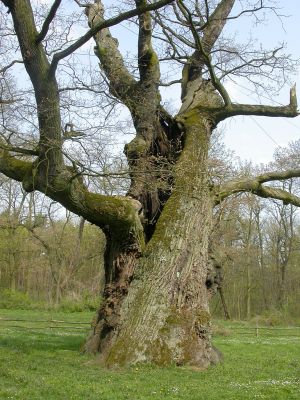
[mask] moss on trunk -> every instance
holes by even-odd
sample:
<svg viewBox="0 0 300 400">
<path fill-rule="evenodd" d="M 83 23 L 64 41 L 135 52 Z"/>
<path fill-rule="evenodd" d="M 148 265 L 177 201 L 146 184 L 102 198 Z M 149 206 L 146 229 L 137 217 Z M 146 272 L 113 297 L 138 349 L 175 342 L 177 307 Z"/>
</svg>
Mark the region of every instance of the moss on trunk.
<svg viewBox="0 0 300 400">
<path fill-rule="evenodd" d="M 180 365 L 193 365 L 199 367 L 207 367 L 210 363 L 214 352 L 210 343 L 210 316 L 208 304 L 209 297 L 206 285 L 208 258 L 208 245 L 212 216 L 212 204 L 207 177 L 207 156 L 210 131 L 205 120 L 199 119 L 197 125 L 187 126 L 185 147 L 176 166 L 174 191 L 167 202 L 157 223 L 155 231 L 141 258 L 135 260 L 137 264 L 132 282 L 127 296 L 118 310 L 118 322 L 110 333 L 110 338 L 101 347 L 101 329 L 94 333 L 100 337 L 101 361 L 108 366 L 133 364 L 139 362 L 147 362 L 163 365 L 175 364 Z"/>
</svg>

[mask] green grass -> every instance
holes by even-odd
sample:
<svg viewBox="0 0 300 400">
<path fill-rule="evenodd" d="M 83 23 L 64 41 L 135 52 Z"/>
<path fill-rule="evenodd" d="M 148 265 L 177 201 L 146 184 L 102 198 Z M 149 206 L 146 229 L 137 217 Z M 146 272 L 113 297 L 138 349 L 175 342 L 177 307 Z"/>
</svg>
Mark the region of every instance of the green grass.
<svg viewBox="0 0 300 400">
<path fill-rule="evenodd" d="M 76 312 L 92 311 L 96 311 L 99 306 L 100 300 L 99 296 L 92 296 L 89 292 L 85 290 L 81 293 L 80 297 L 75 298 L 70 298 L 66 297 L 60 300 L 59 304 L 52 304 L 48 302 L 44 301 L 38 301 L 30 297 L 28 293 L 21 292 L 21 291 L 2 288 L 0 291 L 0 309 L 11 309 L 49 311 Z"/>
<path fill-rule="evenodd" d="M 77 321 L 87 322 L 91 319 L 92 313 L 74 313 L 70 314 L 17 310 L 0 310 L 0 360 L 0 399 L 45 400 L 57 399 L 138 400 L 182 399 L 186 400 L 253 399 L 287 400 L 300 399 L 300 338 L 293 336 L 281 337 L 282 332 L 278 331 L 256 338 L 254 331 L 240 335 L 236 329 L 246 324 L 225 323 L 225 328 L 217 328 L 214 343 L 224 354 L 224 362 L 203 372 L 195 371 L 185 368 L 168 368 L 162 369 L 146 366 L 120 371 L 107 371 L 97 365 L 93 357 L 83 356 L 79 353 L 79 349 L 84 340 L 86 327 L 81 331 L 72 331 L 72 323 L 68 329 L 55 328 L 48 329 L 49 323 L 4 322 L 3 318 L 38 320 L 47 319 L 63 320 L 69 323 Z M 20 328 L 23 324 L 32 329 Z M 230 333 L 231 327 L 236 328 Z"/>
</svg>

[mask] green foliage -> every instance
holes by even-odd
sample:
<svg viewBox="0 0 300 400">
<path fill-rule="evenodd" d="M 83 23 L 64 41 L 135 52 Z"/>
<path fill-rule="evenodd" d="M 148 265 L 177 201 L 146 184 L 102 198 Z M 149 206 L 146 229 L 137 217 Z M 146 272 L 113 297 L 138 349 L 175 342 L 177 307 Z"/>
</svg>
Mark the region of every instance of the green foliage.
<svg viewBox="0 0 300 400">
<path fill-rule="evenodd" d="M 73 312 L 92 311 L 96 311 L 99 307 L 100 301 L 99 296 L 92 296 L 86 289 L 83 293 L 81 298 L 74 299 L 68 298 L 62 300 L 56 307 L 56 309 L 66 312 Z"/>
<path fill-rule="evenodd" d="M 0 299 L 3 303 L 2 307 L 42 308 L 47 306 L 43 304 L 32 304 L 33 302 L 61 305 L 67 310 L 74 309 L 82 310 L 95 308 L 95 299 L 100 291 L 104 276 L 103 257 L 105 242 L 104 235 L 97 227 L 71 219 L 61 220 L 48 220 L 43 214 L 36 214 L 34 218 L 27 219 L 23 225 L 14 214 L 4 211 L 0 216 L 0 287 L 10 289 L 12 293 L 7 293 Z M 18 296 L 14 291 L 29 293 L 26 301 L 16 299 L 10 306 L 5 299 Z"/>
<path fill-rule="evenodd" d="M 300 313 L 300 293 L 299 289 L 300 275 L 299 263 L 300 259 L 300 240 L 299 209 L 277 203 L 269 203 L 258 200 L 253 195 L 231 199 L 221 211 L 223 216 L 214 234 L 214 241 L 215 257 L 222 268 L 224 278 L 223 283 L 223 290 L 230 316 L 236 319 L 249 319 L 261 314 L 268 324 L 276 324 L 296 319 Z M 213 316 L 220 317 L 223 313 L 222 304 L 218 294 L 212 301 Z M 282 190 L 288 190 L 292 183 L 296 189 L 296 180 L 282 184 Z"/>
<path fill-rule="evenodd" d="M 213 327 L 213 336 L 229 336 L 231 331 L 222 324 L 214 324 Z"/>
<path fill-rule="evenodd" d="M 261 315 L 259 315 L 253 318 L 252 321 L 259 324 L 260 325 L 272 326 L 293 325 L 300 325 L 300 318 L 290 314 L 288 309 L 284 310 L 269 310 L 265 312 Z"/>
<path fill-rule="evenodd" d="M 57 304 L 52 304 L 47 302 L 37 301 L 33 299 L 26 293 L 21 292 L 16 290 L 6 289 L 0 290 L 0 308 L 5 309 L 39 310 L 52 310 L 75 313 L 74 312 L 92 311 L 96 311 L 99 307 L 100 301 L 99 296 L 93 295 L 86 290 L 83 291 L 82 295 L 75 298 L 68 297 L 64 298 Z"/>
<path fill-rule="evenodd" d="M 161 400 L 165 399 L 200 400 L 239 400 L 268 399 L 277 400 L 299 400 L 300 387 L 299 376 L 300 350 L 298 338 L 285 338 L 278 335 L 272 338 L 256 338 L 253 334 L 249 336 L 231 333 L 227 336 L 216 334 L 214 344 L 224 353 L 224 362 L 205 371 L 171 367 L 162 369 L 151 366 L 137 366 L 127 370 L 119 371 L 105 370 L 99 367 L 94 357 L 79 355 L 78 349 L 86 334 L 56 329 L 35 330 L 31 329 L 27 331 L 6 327 L 3 322 L 0 332 L 0 399 L 41 399 L 54 400 L 58 399 L 91 400 Z M 45 312 L 0 310 L 0 318 L 56 319 L 72 322 L 78 321 L 89 322 L 93 313 L 82 313 L 64 314 L 60 312 Z M 224 326 L 229 331 L 232 327 L 249 326 L 245 323 L 224 323 L 218 320 L 218 327 Z"/>
<path fill-rule="evenodd" d="M 32 307 L 32 302 L 28 294 L 13 290 L 9 289 L 4 289 L 0 291 L 0 308 L 7 309 L 31 309 Z"/>
</svg>

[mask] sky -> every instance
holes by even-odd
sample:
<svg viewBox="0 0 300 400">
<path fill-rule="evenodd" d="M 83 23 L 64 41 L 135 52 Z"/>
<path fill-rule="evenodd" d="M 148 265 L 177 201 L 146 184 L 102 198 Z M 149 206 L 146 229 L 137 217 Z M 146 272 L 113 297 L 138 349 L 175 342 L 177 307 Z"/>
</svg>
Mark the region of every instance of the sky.
<svg viewBox="0 0 300 400">
<path fill-rule="evenodd" d="M 287 146 L 289 142 L 299 140 L 300 138 L 300 116 L 292 119 L 282 118 L 250 117 L 235 117 L 225 122 L 225 143 L 232 149 L 243 159 L 251 160 L 255 163 L 265 163 L 271 160 L 275 149 L 279 147 Z M 273 19 L 267 24 L 259 28 L 258 36 L 260 36 L 263 43 L 270 44 L 283 41 L 287 43 L 288 52 L 296 59 L 300 59 L 300 13 L 299 0 L 282 0 L 277 2 L 287 17 L 282 18 L 282 24 L 277 18 Z M 250 98 L 248 102 L 255 100 L 253 95 L 247 88 L 247 87 L 236 86 L 229 89 L 234 100 L 247 101 L 247 94 Z M 288 104 L 289 100 L 289 87 L 287 86 L 281 90 L 279 97 L 273 98 L 271 102 L 267 97 L 259 99 L 263 102 L 273 105 Z M 300 68 L 291 79 L 297 84 L 298 100 L 298 104 L 300 104 Z"/>
<path fill-rule="evenodd" d="M 224 141 L 227 147 L 235 152 L 237 156 L 244 160 L 252 161 L 254 164 L 267 163 L 271 161 L 276 148 L 287 146 L 289 142 L 300 139 L 300 117 L 292 119 L 282 118 L 248 117 L 232 117 L 219 125 L 224 134 Z M 253 19 L 247 18 L 242 18 L 230 21 L 227 25 L 228 32 L 236 34 L 241 41 L 247 40 L 250 34 L 257 39 L 257 44 L 261 44 L 271 49 L 283 42 L 287 45 L 287 53 L 291 54 L 294 59 L 300 59 L 300 13 L 299 0 L 279 0 L 275 2 L 279 8 L 278 13 L 285 15 L 280 19 L 271 13 L 265 23 L 258 25 L 253 25 Z M 289 85 L 283 87 L 278 96 L 273 96 L 270 100 L 269 96 L 259 98 L 249 90 L 248 84 L 244 81 L 226 85 L 233 102 L 252 103 L 263 103 L 271 105 L 285 105 L 289 103 Z M 137 36 L 124 27 L 111 30 L 119 38 L 120 48 L 124 51 L 130 47 L 135 48 Z M 180 99 L 179 88 L 173 87 L 166 90 L 162 90 L 164 99 L 172 103 L 174 108 L 180 108 Z M 299 101 L 300 105 L 300 69 L 293 75 L 291 81 L 297 83 Z M 108 0 L 106 4 L 113 3 Z M 177 79 L 175 74 L 172 79 Z"/>
<path fill-rule="evenodd" d="M 220 128 L 224 133 L 224 142 L 228 148 L 234 150 L 236 155 L 243 160 L 250 160 L 255 164 L 271 162 L 275 148 L 287 146 L 290 141 L 300 140 L 300 117 L 292 119 L 280 118 L 248 117 L 233 117 L 220 124 Z M 274 15 L 261 25 L 253 25 L 251 18 L 240 18 L 229 22 L 226 26 L 229 33 L 237 35 L 240 41 L 247 40 L 250 30 L 253 38 L 257 37 L 257 45 L 261 43 L 270 48 L 276 47 L 279 42 L 285 42 L 287 46 L 287 52 L 291 54 L 294 59 L 300 59 L 300 13 L 299 0 L 273 0 L 280 8 L 278 12 L 285 15 L 281 20 Z M 249 89 L 246 81 L 227 84 L 227 89 L 234 102 L 251 103 L 264 103 L 272 105 L 284 105 L 289 103 L 289 86 L 284 86 L 278 96 L 257 98 Z M 136 51 L 137 35 L 132 26 L 123 25 L 111 29 L 113 35 L 118 38 L 121 50 L 125 55 L 127 51 Z M 178 86 L 162 90 L 163 100 L 171 103 L 173 110 L 180 109 L 180 90 Z M 300 68 L 290 81 L 297 83 L 299 101 L 300 105 Z M 104 5 L 109 6 L 116 4 L 116 0 L 104 0 Z M 90 48 L 92 55 L 94 44 L 92 39 L 84 48 Z M 180 78 L 180 74 L 176 76 L 176 72 L 171 71 L 172 79 Z M 162 76 L 166 76 L 166 71 L 162 70 Z M 47 0 L 47 3 L 52 4 L 52 0 Z M 69 0 L 69 4 L 75 4 Z"/>
</svg>

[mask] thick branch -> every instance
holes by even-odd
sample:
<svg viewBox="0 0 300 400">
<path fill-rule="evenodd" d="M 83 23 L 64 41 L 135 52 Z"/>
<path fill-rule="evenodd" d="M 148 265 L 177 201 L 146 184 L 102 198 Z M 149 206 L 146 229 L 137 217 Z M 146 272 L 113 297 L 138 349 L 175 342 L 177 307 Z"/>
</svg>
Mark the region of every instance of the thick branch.
<svg viewBox="0 0 300 400">
<path fill-rule="evenodd" d="M 193 16 L 188 8 L 182 0 L 176 0 L 181 11 L 188 23 L 190 27 L 195 41 L 196 49 L 192 56 L 190 57 L 189 62 L 183 69 L 182 88 L 182 99 L 184 98 L 187 92 L 187 86 L 189 82 L 201 77 L 202 69 L 205 64 L 208 68 L 211 79 L 214 86 L 220 93 L 226 105 L 230 105 L 231 103 L 230 98 L 226 90 L 216 75 L 211 60 L 210 52 L 213 46 L 220 35 L 223 29 L 229 14 L 234 4 L 235 0 L 223 0 L 220 2 L 211 16 L 207 16 L 208 20 L 206 26 L 203 30 L 203 36 L 201 39 L 193 20 Z"/>
<path fill-rule="evenodd" d="M 260 197 L 277 199 L 282 201 L 286 204 L 291 204 L 300 207 L 300 198 L 284 190 L 278 188 L 261 185 L 264 183 L 274 181 L 279 181 L 294 178 L 300 178 L 300 169 L 294 169 L 296 170 L 280 171 L 276 171 L 262 174 L 254 178 L 247 178 L 230 181 L 221 186 L 216 190 L 215 197 L 215 204 L 218 204 L 228 197 L 234 194 L 244 192 L 250 192 Z"/>
<path fill-rule="evenodd" d="M 104 21 L 100 21 L 96 24 L 85 34 L 74 43 L 64 50 L 60 52 L 55 54 L 52 61 L 51 70 L 54 72 L 56 69 L 59 61 L 64 58 L 68 56 L 78 49 L 87 42 L 102 29 L 110 27 L 135 16 L 139 15 L 148 11 L 156 10 L 160 8 L 173 2 L 175 0 L 160 0 L 160 1 L 150 4 L 122 13 L 117 16 Z"/>
<path fill-rule="evenodd" d="M 129 90 L 137 83 L 126 67 L 121 53 L 118 48 L 118 41 L 112 37 L 108 28 L 103 28 L 93 37 L 96 43 L 95 52 L 96 56 L 100 59 L 101 65 L 109 81 L 110 89 L 111 94 L 129 106 L 128 101 L 129 96 L 128 95 Z M 105 21 L 103 20 L 104 8 L 100 0 L 99 2 L 87 8 L 89 25 L 92 28 Z"/>
<path fill-rule="evenodd" d="M 21 160 L 11 156 L 7 150 L 0 150 L 0 172 L 10 178 L 19 182 L 22 182 L 27 176 L 31 174 L 32 169 L 33 165 L 32 162 Z"/>
<path fill-rule="evenodd" d="M 218 5 L 214 11 L 210 16 L 208 21 L 204 29 L 203 28 L 204 33 L 202 41 L 203 41 L 204 51 L 209 53 L 219 37 L 222 31 L 235 2 L 235 0 L 222 0 Z"/>
<path fill-rule="evenodd" d="M 65 169 L 61 174 L 56 176 L 54 180 L 50 184 L 36 174 L 36 167 L 35 163 L 24 161 L 10 155 L 8 151 L 4 150 L 0 150 L 0 172 L 4 174 L 8 177 L 22 183 L 25 190 L 30 191 L 37 190 L 45 194 L 50 198 L 58 202 L 71 211 L 107 231 L 107 230 L 121 242 L 125 242 L 129 245 L 137 245 L 142 246 L 143 242 L 143 228 L 139 217 L 139 213 L 141 206 L 139 202 L 133 199 L 119 196 L 108 196 L 92 193 L 88 191 L 80 179 L 74 178 L 75 171 L 71 169 Z"/>
<path fill-rule="evenodd" d="M 213 85 L 218 90 L 222 97 L 226 106 L 230 106 L 231 102 L 230 98 L 225 88 L 221 82 L 218 78 L 215 73 L 214 68 L 211 62 L 211 58 L 208 52 L 207 53 L 205 42 L 201 40 L 194 24 L 193 21 L 192 15 L 187 7 L 183 3 L 182 1 L 178 1 L 179 6 L 186 16 L 189 22 L 190 27 L 194 38 L 197 49 L 195 53 L 195 58 L 201 58 L 203 63 L 207 66 Z"/>
<path fill-rule="evenodd" d="M 230 104 L 225 107 L 221 109 L 216 113 L 218 121 L 224 120 L 229 117 L 240 115 L 265 116 L 270 117 L 283 117 L 290 118 L 296 117 L 300 114 L 297 109 L 297 99 L 296 95 L 295 84 L 290 91 L 290 101 L 289 105 L 283 106 L 258 105 L 240 104 Z"/>
<path fill-rule="evenodd" d="M 9 5 L 14 24 L 15 31 L 19 42 L 23 60 L 27 72 L 33 85 L 34 89 L 37 107 L 40 137 L 39 146 L 39 173 L 50 179 L 50 176 L 55 176 L 56 172 L 61 170 L 64 165 L 61 149 L 62 144 L 61 135 L 61 123 L 59 105 L 58 87 L 54 76 L 49 75 L 50 66 L 44 49 L 41 43 L 37 43 L 38 33 L 36 27 L 32 8 L 30 2 L 26 0 L 17 0 Z"/>
<path fill-rule="evenodd" d="M 295 170 L 279 171 L 275 171 L 262 174 L 256 177 L 256 180 L 261 183 L 264 183 L 272 181 L 279 181 L 294 178 L 294 177 L 299 178 L 300 176 L 300 169 L 293 169 Z"/>
<path fill-rule="evenodd" d="M 37 156 L 39 155 L 39 152 L 36 150 L 28 149 L 20 147 L 8 145 L 4 144 L 0 142 L 0 149 L 2 149 L 8 151 L 22 154 L 26 155 Z"/>
<path fill-rule="evenodd" d="M 289 204 L 299 207 L 300 207 L 300 197 L 299 197 L 279 188 L 274 188 L 266 186 L 261 185 L 260 189 L 253 193 L 261 197 L 266 198 L 270 198 L 280 200 L 286 205 Z"/>
<path fill-rule="evenodd" d="M 37 37 L 36 42 L 37 44 L 44 40 L 48 32 L 50 25 L 54 18 L 59 7 L 61 3 L 61 0 L 55 0 L 44 22 L 41 30 Z"/>
<path fill-rule="evenodd" d="M 152 80 L 150 81 L 158 83 L 160 79 L 160 73 L 158 57 L 153 49 L 152 44 L 152 20 L 150 12 L 147 12 L 139 15 L 139 28 L 138 51 L 138 63 L 141 81 Z M 145 7 L 147 4 L 147 0 L 135 0 L 137 8 Z"/>
</svg>

